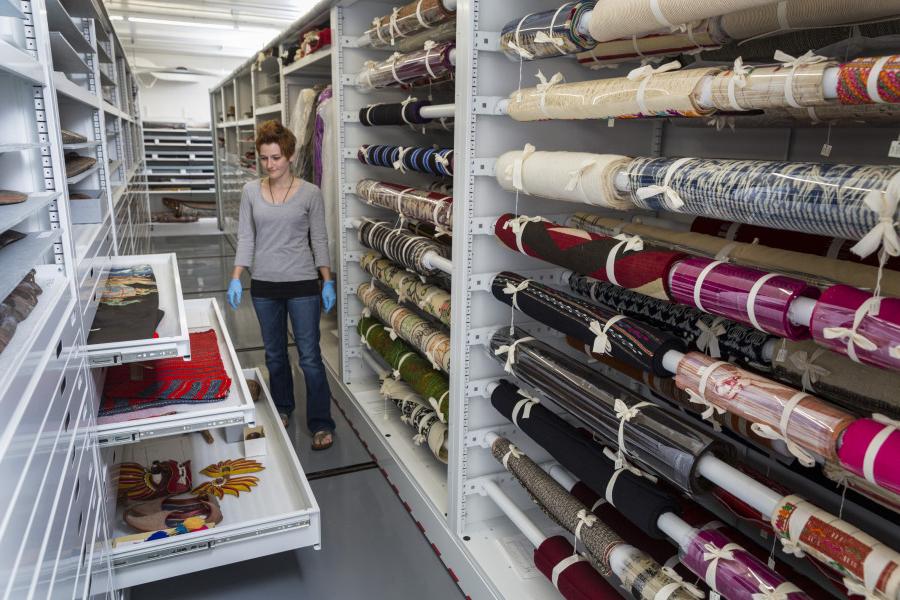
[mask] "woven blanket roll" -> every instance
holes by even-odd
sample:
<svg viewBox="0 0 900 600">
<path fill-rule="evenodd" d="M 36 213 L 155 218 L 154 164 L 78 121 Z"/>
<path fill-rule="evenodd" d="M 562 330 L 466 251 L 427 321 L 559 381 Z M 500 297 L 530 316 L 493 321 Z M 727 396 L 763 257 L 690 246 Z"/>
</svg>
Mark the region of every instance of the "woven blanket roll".
<svg viewBox="0 0 900 600">
<path fill-rule="evenodd" d="M 530 144 L 523 150 L 506 152 L 499 157 L 495 166 L 495 177 L 504 190 L 521 192 L 533 196 L 623 210 L 631 209 L 633 205 L 628 195 L 617 191 L 614 182 L 616 174 L 627 167 L 631 159 L 625 156 L 574 152 L 550 152 L 538 151 Z"/>
<path fill-rule="evenodd" d="M 453 75 L 455 68 L 450 59 L 450 53 L 455 47 L 455 42 L 445 42 L 436 46 L 428 45 L 423 49 L 401 54 L 396 53 L 387 59 L 379 62 L 367 61 L 363 69 L 357 74 L 356 83 L 357 87 L 364 91 L 388 87 L 398 87 L 409 88 L 448 78 Z"/>
<path fill-rule="evenodd" d="M 416 445 L 427 443 L 428 447 L 437 459 L 446 464 L 448 460 L 447 440 L 448 430 L 446 423 L 442 422 L 436 411 L 406 383 L 395 379 L 389 378 L 382 381 L 381 394 L 394 402 L 401 414 L 401 420 L 419 433 L 412 439 Z"/>
<path fill-rule="evenodd" d="M 535 566 L 548 580 L 552 581 L 562 597 L 568 600 L 619 600 L 621 596 L 617 589 L 604 579 L 588 560 L 582 559 L 572 562 L 576 552 L 571 543 L 562 536 L 555 536 L 545 539 L 534 551 L 533 559 Z"/>
<path fill-rule="evenodd" d="M 742 76 L 737 75 L 732 71 L 725 71 L 715 76 L 712 83 L 712 102 L 716 109 L 724 111 L 745 111 L 784 107 L 796 108 L 822 106 L 831 103 L 825 97 L 823 76 L 826 69 L 837 65 L 836 62 L 824 61 L 816 64 L 805 64 L 797 67 L 781 66 L 752 68 L 749 74 Z"/>
<path fill-rule="evenodd" d="M 629 465 L 640 465 L 675 485 L 688 494 L 700 493 L 705 489 L 704 481 L 696 471 L 697 460 L 708 453 L 727 456 L 729 447 L 722 445 L 669 409 L 647 402 L 641 397 L 580 362 L 573 361 L 569 355 L 531 337 L 524 330 L 516 329 L 511 335 L 506 327 L 492 335 L 490 347 L 497 361 L 504 364 L 507 371 L 548 396 L 575 417 L 605 445 L 616 452 L 616 468 L 636 468 Z M 624 412 L 634 412 L 624 423 L 619 417 Z"/>
<path fill-rule="evenodd" d="M 838 456 L 842 466 L 870 483 L 894 493 L 900 493 L 900 464 L 897 459 L 900 454 L 900 431 L 897 427 L 897 421 L 892 421 L 880 414 L 872 419 L 860 419 L 851 424 L 844 432 Z"/>
<path fill-rule="evenodd" d="M 437 176 L 452 177 L 454 152 L 452 148 L 437 149 L 428 147 L 406 147 L 390 145 L 363 145 L 358 150 L 357 157 L 360 162 L 367 165 L 393 168 L 402 173 L 409 170 Z"/>
<path fill-rule="evenodd" d="M 636 206 L 653 210 L 668 210 L 781 229 L 859 240 L 878 224 L 880 215 L 865 203 L 866 196 L 873 191 L 886 191 L 892 179 L 900 174 L 899 167 L 716 159 L 673 159 L 635 158 L 628 168 L 629 188 Z M 659 188 L 665 187 L 672 193 L 648 195 Z M 683 206 L 672 208 L 675 195 L 683 202 Z M 900 207 L 893 218 L 900 219 Z"/>
<path fill-rule="evenodd" d="M 363 344 L 378 353 L 394 370 L 395 378 L 399 376 L 436 411 L 442 422 L 446 423 L 449 417 L 449 383 L 446 375 L 432 366 L 426 359 L 422 357 L 408 344 L 400 339 L 393 339 L 382 324 L 377 319 L 363 316 L 356 325 Z"/>
<path fill-rule="evenodd" d="M 663 365 L 662 358 L 670 350 L 684 351 L 684 346 L 680 339 L 636 318 L 626 317 L 613 310 L 586 302 L 564 293 L 525 278 L 518 274 L 506 271 L 494 277 L 491 290 L 496 299 L 565 334 L 574 336 L 601 354 L 609 354 L 640 370 L 662 377 L 672 377 Z"/>
<path fill-rule="evenodd" d="M 886 18 L 900 14 L 900 9 L 895 2 L 880 0 L 859 0 L 852 2 L 845 0 L 788 0 L 784 2 L 772 3 L 723 15 L 719 21 L 722 31 L 731 38 L 741 40 L 775 32 L 796 29 L 808 29 L 856 23 L 862 23 Z"/>
<path fill-rule="evenodd" d="M 577 54 L 579 63 L 592 69 L 597 69 L 629 62 L 633 62 L 648 58 L 662 58 L 695 53 L 720 47 L 725 40 L 716 30 L 709 19 L 699 23 L 690 25 L 687 31 L 660 32 L 639 37 L 631 37 L 599 43 L 591 49 Z"/>
<path fill-rule="evenodd" d="M 711 314 L 722 316 L 773 335 L 795 340 L 809 338 L 809 326 L 793 324 L 789 317 L 790 306 L 799 298 L 818 298 L 819 290 L 799 279 L 732 264 L 699 257 L 679 261 L 673 265 L 669 275 L 669 291 L 674 301 L 694 307 Z"/>
<path fill-rule="evenodd" d="M 529 14 L 509 22 L 502 29 L 500 39 L 500 49 L 506 56 L 515 61 L 536 59 L 574 54 L 592 47 L 596 43 L 590 37 L 579 32 L 578 23 L 585 13 L 594 9 L 595 1 L 567 2 L 554 9 Z"/>
<path fill-rule="evenodd" d="M 510 117 L 518 121 L 531 121 L 553 119 L 577 120 L 582 119 L 633 118 L 667 116 L 700 117 L 711 113 L 697 104 L 697 91 L 702 78 L 716 74 L 720 68 L 702 68 L 655 74 L 647 81 L 622 77 L 570 83 L 556 83 L 552 81 L 534 88 L 526 88 L 510 94 L 507 110 Z M 642 112 L 638 97 L 638 90 L 644 87 L 644 101 L 648 112 Z"/>
<path fill-rule="evenodd" d="M 572 226 L 603 235 L 615 235 L 622 233 L 640 236 L 644 239 L 669 248 L 686 250 L 709 257 L 715 257 L 723 253 L 734 263 L 788 274 L 818 283 L 825 282 L 838 282 L 862 288 L 873 288 L 878 276 L 877 268 L 829 258 L 814 256 L 786 250 L 774 249 L 762 245 L 732 242 L 717 237 L 690 232 L 679 232 L 640 223 L 628 223 L 620 220 L 587 213 L 577 213 L 568 221 Z M 892 296 L 900 296 L 900 273 L 884 270 L 881 283 L 883 292 Z"/>
<path fill-rule="evenodd" d="M 446 325 L 450 326 L 451 298 L 449 292 L 433 284 L 421 281 L 419 277 L 373 252 L 369 252 L 360 259 L 360 266 L 376 279 L 394 290 L 401 302 L 405 300 L 412 302 L 422 310 L 438 319 Z"/>
<path fill-rule="evenodd" d="M 358 182 L 356 190 L 358 196 L 371 205 L 378 206 L 392 210 L 404 217 L 428 222 L 448 228 L 452 226 L 452 197 L 437 193 L 388 182 L 364 179 Z"/>
<path fill-rule="evenodd" d="M 844 105 L 896 103 L 900 102 L 900 55 L 890 56 L 861 58 L 841 65 L 838 83 L 838 99 Z"/>
<path fill-rule="evenodd" d="M 676 383 L 680 389 L 689 390 L 696 403 L 711 405 L 709 413 L 727 411 L 738 415 L 755 424 L 754 428 L 759 434 L 761 429 L 766 430 L 774 437 L 786 438 L 790 447 L 792 442 L 827 459 L 836 460 L 838 442 L 842 433 L 855 420 L 852 415 L 811 395 L 803 393 L 737 367 L 692 351 L 683 357 L 677 366 Z M 802 459 L 803 450 L 797 450 L 796 455 Z M 792 408 L 785 419 L 786 408 Z M 781 424 L 784 419 L 786 426 L 783 430 Z"/>
<path fill-rule="evenodd" d="M 608 0 L 603 3 L 602 9 L 593 11 L 590 19 L 589 30 L 592 37 L 601 42 L 663 30 L 669 30 L 681 25 L 708 18 L 768 4 L 774 4 L 776 0 L 720 0 L 702 3 L 690 0 Z"/>
<path fill-rule="evenodd" d="M 900 367 L 900 298 L 883 298 L 877 304 L 871 293 L 847 286 L 837 285 L 829 288 L 823 292 L 814 309 L 810 328 L 814 341 L 831 350 L 848 356 L 855 361 L 897 371 Z"/>
<path fill-rule="evenodd" d="M 366 247 L 379 252 L 392 262 L 413 270 L 423 275 L 434 275 L 439 272 L 435 269 L 430 269 L 424 264 L 425 256 L 432 252 L 444 257 L 449 257 L 450 253 L 449 247 L 435 242 L 427 238 L 416 235 L 405 229 L 398 229 L 386 222 L 364 219 L 358 231 L 358 240 Z"/>
<path fill-rule="evenodd" d="M 373 27 L 366 32 L 371 46 L 375 48 L 389 48 L 396 45 L 405 39 L 420 32 L 429 30 L 435 26 L 455 18 L 455 10 L 451 11 L 444 7 L 442 0 L 415 0 L 394 10 L 391 14 L 382 16 L 373 20 Z"/>
<path fill-rule="evenodd" d="M 618 285 L 656 298 L 668 299 L 663 282 L 673 263 L 684 257 L 682 253 L 667 251 L 649 244 L 640 244 L 632 240 L 622 240 L 567 227 L 547 221 L 505 214 L 495 223 L 495 234 L 500 241 L 512 250 L 516 251 L 603 281 L 609 281 Z"/>
</svg>

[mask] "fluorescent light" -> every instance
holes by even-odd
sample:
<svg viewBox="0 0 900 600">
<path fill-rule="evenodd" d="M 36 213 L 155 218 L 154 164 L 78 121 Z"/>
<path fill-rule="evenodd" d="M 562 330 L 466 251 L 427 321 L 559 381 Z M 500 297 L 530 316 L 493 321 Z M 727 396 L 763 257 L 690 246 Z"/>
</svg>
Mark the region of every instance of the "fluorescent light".
<svg viewBox="0 0 900 600">
<path fill-rule="evenodd" d="M 124 17 L 120 15 L 114 15 L 110 16 L 110 18 L 111 21 L 120 21 L 124 20 Z"/>
<path fill-rule="evenodd" d="M 201 28 L 225 30 L 233 30 L 235 26 L 215 23 L 209 23 L 190 21 L 185 21 L 162 19 L 130 16 L 126 20 L 130 22 L 175 26 L 197 28 Z"/>
</svg>

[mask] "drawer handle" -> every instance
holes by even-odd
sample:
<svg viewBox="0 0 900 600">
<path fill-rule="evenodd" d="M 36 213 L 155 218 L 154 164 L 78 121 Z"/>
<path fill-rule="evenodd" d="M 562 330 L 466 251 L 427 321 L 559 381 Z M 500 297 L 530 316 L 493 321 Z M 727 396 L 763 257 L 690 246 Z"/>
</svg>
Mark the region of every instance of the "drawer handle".
<svg viewBox="0 0 900 600">
<path fill-rule="evenodd" d="M 74 500 L 77 500 L 80 490 L 80 480 L 77 480 L 74 492 Z"/>
<path fill-rule="evenodd" d="M 64 376 L 61 382 L 60 386 L 60 390 L 59 392 L 61 396 L 65 391 L 67 383 L 66 376 Z"/>
<path fill-rule="evenodd" d="M 56 358 L 59 358 L 61 354 L 63 346 L 62 341 L 63 340 L 59 340 L 56 350 Z"/>
<path fill-rule="evenodd" d="M 64 420 L 64 432 L 67 432 L 70 424 L 71 416 L 71 411 L 68 411 Z"/>
</svg>

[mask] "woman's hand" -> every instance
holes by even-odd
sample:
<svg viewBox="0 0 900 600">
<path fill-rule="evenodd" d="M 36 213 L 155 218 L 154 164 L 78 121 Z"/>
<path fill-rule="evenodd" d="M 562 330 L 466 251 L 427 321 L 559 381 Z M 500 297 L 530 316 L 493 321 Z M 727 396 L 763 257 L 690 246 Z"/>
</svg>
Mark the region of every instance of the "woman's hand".
<svg viewBox="0 0 900 600">
<path fill-rule="evenodd" d="M 325 311 L 327 314 L 334 307 L 336 299 L 335 282 L 332 280 L 325 280 L 323 286 L 321 295 Z"/>
<path fill-rule="evenodd" d="M 241 302 L 242 296 L 242 285 L 240 279 L 232 279 L 229 285 L 227 294 L 229 303 L 233 309 L 237 310 Z"/>
</svg>

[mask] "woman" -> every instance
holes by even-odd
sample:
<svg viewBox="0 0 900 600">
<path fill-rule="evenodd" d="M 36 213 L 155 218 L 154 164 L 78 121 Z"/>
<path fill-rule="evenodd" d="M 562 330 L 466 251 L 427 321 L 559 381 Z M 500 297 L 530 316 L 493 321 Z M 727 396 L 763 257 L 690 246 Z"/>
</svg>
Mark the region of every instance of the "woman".
<svg viewBox="0 0 900 600">
<path fill-rule="evenodd" d="M 245 268 L 251 271 L 251 298 L 261 327 L 273 398 L 285 427 L 295 406 L 291 370 L 287 352 L 287 320 L 289 315 L 306 385 L 307 425 L 313 435 L 312 450 L 323 450 L 332 446 L 335 426 L 330 413 L 331 396 L 319 347 L 320 287 L 317 275 L 322 277 L 321 296 L 326 313 L 332 309 L 336 301 L 335 285 L 331 277 L 328 242 L 322 193 L 319 188 L 294 176 L 290 168 L 297 141 L 292 132 L 273 119 L 260 125 L 256 146 L 260 162 L 268 176 L 248 183 L 243 188 L 239 217 L 238 238 L 234 269 L 228 291 L 229 304 L 236 310 L 241 301 L 242 289 L 240 277 Z"/>
</svg>

